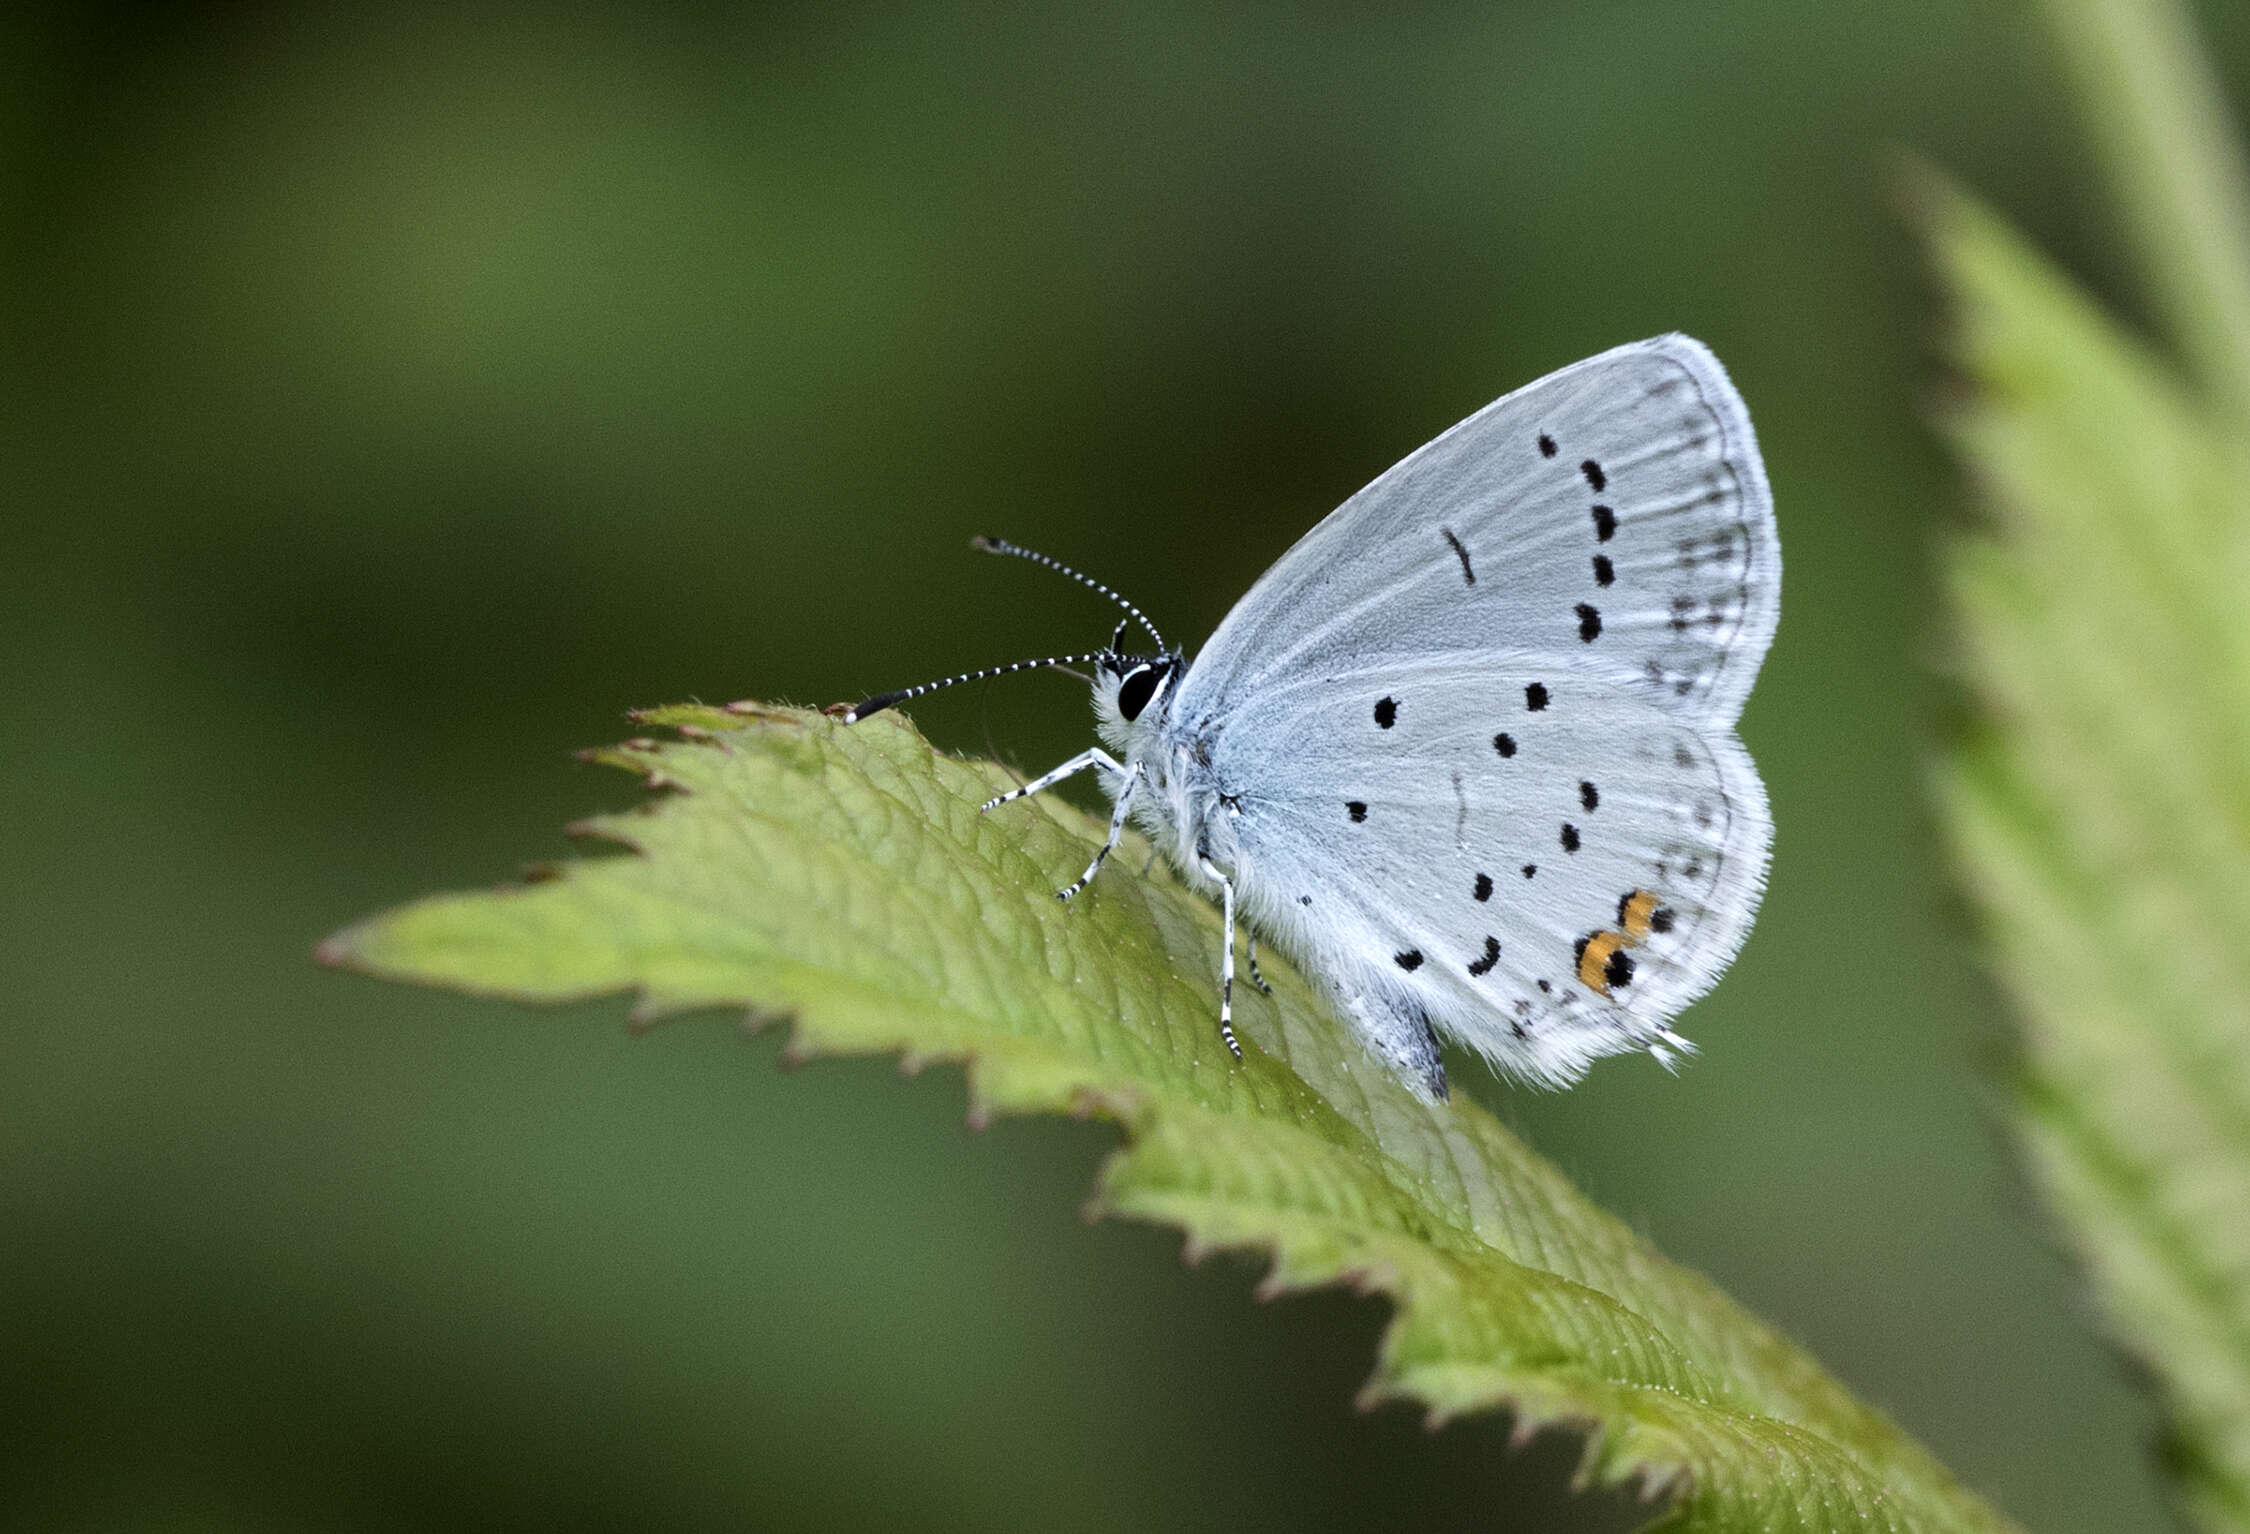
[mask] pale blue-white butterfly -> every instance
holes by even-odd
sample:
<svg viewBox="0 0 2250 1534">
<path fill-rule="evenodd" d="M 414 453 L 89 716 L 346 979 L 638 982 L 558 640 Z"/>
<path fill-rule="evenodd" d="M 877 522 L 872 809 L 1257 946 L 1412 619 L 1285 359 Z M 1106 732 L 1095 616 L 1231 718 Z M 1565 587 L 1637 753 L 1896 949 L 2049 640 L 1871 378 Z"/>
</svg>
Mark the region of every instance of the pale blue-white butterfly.
<svg viewBox="0 0 2250 1534">
<path fill-rule="evenodd" d="M 1258 580 L 1191 663 L 1116 592 L 1037 553 L 985 538 L 979 548 L 1034 559 L 1106 594 L 1129 615 L 1103 651 L 1019 662 L 875 697 L 840 712 L 847 722 L 954 683 L 1038 666 L 1090 665 L 1098 732 L 1105 743 L 984 806 L 987 810 L 1095 768 L 1115 801 L 1107 841 L 1062 899 L 1086 887 L 1133 818 L 1225 916 L 1219 1029 L 1238 1058 L 1231 1007 L 1236 916 L 1266 937 L 1293 957 L 1376 1055 L 1427 1098 L 1446 1096 L 1439 1031 L 1478 1051 L 1507 1076 L 1557 1086 L 1575 1081 L 1596 1057 L 1645 1048 L 1668 1066 L 1692 1046 L 1667 1024 L 1714 983 L 1742 945 L 1761 898 L 1772 831 L 1764 788 L 1734 728 L 1778 621 L 1780 558 L 1769 488 L 1746 409 L 1715 356 L 1693 339 L 1673 334 L 1617 348 L 1553 373 L 1491 404 L 1401 461 L 1316 526 Z M 1157 653 L 1124 653 L 1127 622 L 1146 627 Z"/>
</svg>

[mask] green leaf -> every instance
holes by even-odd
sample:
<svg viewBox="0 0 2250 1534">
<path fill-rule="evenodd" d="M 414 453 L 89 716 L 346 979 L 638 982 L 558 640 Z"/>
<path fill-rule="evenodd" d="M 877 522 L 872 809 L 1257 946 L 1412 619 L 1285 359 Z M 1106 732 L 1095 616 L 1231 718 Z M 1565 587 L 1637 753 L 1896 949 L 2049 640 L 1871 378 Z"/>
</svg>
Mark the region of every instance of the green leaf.
<svg viewBox="0 0 2250 1534">
<path fill-rule="evenodd" d="M 1991 511 L 1990 532 L 1960 540 L 1948 561 L 1967 678 L 1981 700 L 1982 722 L 1942 775 L 1943 804 L 1999 970 L 2022 1019 L 2020 1056 L 2012 1075 L 2013 1116 L 2034 1176 L 2087 1268 L 2116 1338 L 2147 1365 L 2170 1421 L 2167 1463 L 2190 1514 L 2207 1529 L 2250 1529 L 2250 466 L 2224 407 L 2205 403 L 1989 214 L 1943 190 L 1931 199 L 1928 227 L 1959 308 L 1953 348 L 1973 387 L 1947 424 Z"/>
<path fill-rule="evenodd" d="M 1099 827 L 1050 795 L 986 817 L 977 804 L 1010 782 L 996 766 L 942 757 L 894 714 L 848 729 L 811 712 L 741 705 L 661 709 L 640 717 L 675 734 L 592 754 L 673 792 L 585 828 L 633 852 L 573 863 L 522 889 L 433 897 L 344 931 L 324 945 L 324 958 L 371 973 L 498 996 L 554 1002 L 636 990 L 643 1018 L 715 1005 L 794 1013 L 796 1053 L 896 1052 L 966 1064 L 974 1113 L 1077 1111 L 1114 1119 L 1125 1141 L 1101 1173 L 1096 1209 L 1180 1226 L 1191 1245 L 1269 1253 L 1276 1290 L 1350 1281 L 1398 1303 L 1368 1397 L 1417 1400 L 1436 1417 L 1511 1406 L 1523 1431 L 1557 1422 L 1589 1430 L 1585 1478 L 1669 1497 L 1677 1527 L 1704 1530 L 1995 1530 L 2009 1527 L 1884 1418 L 1854 1400 L 1804 1353 L 1603 1213 L 1473 1104 L 1425 1106 L 1375 1063 L 1278 962 L 1271 1000 L 1247 991 L 1237 1016 L 1250 1056 L 1238 1066 L 1220 1044 L 1214 1016 L 1219 930 L 1212 907 L 1164 877 L 1138 874 L 1147 847 L 1133 842 L 1071 907 L 1051 893 L 1085 866 Z"/>
<path fill-rule="evenodd" d="M 2180 0 L 2040 0 L 2088 134 L 2147 289 L 2202 394 L 2240 429 L 2250 425 L 2250 177 L 2235 146 L 2222 91 L 2197 40 L 2192 13 Z"/>
</svg>

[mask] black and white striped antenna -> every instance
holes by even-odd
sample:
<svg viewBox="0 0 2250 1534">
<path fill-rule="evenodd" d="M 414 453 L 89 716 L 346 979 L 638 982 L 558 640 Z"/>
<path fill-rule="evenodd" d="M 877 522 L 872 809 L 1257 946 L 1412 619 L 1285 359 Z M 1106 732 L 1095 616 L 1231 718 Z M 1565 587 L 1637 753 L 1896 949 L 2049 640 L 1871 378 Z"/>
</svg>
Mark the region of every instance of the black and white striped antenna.
<svg viewBox="0 0 2250 1534">
<path fill-rule="evenodd" d="M 1161 652 L 1166 648 L 1159 632 L 1137 607 L 1109 587 L 1047 556 L 997 538 L 979 537 L 971 541 L 977 551 L 1023 558 L 1066 576 L 1109 598 L 1130 616 L 1119 623 L 1106 650 L 1023 660 L 986 668 L 892 692 L 874 695 L 855 705 L 837 706 L 828 711 L 848 726 L 889 708 L 940 689 L 964 683 L 1033 669 L 1056 669 L 1068 672 L 1071 666 L 1117 659 L 1128 622 L 1136 622 L 1147 631 Z"/>
<path fill-rule="evenodd" d="M 934 691 L 971 681 L 1040 668 L 1064 669 L 1071 665 L 1097 662 L 1112 655 L 1113 651 L 1106 650 L 1081 654 L 1022 660 L 982 669 L 896 691 L 875 695 L 841 710 L 837 715 L 845 725 L 854 724 L 886 709 Z"/>
<path fill-rule="evenodd" d="M 1098 592 L 1113 601 L 1145 629 L 1161 653 L 1168 649 L 1156 628 L 1137 607 L 1111 588 L 1051 557 L 998 538 L 980 536 L 973 539 L 971 546 L 977 551 L 1026 559 L 1061 574 Z"/>
</svg>

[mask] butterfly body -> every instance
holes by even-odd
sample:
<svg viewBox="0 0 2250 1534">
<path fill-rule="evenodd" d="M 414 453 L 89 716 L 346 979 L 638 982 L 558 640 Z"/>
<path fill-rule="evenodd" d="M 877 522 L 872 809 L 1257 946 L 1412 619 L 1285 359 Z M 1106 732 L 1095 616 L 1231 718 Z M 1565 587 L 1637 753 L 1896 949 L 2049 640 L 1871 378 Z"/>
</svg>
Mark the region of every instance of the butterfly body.
<svg viewBox="0 0 2250 1534">
<path fill-rule="evenodd" d="M 1668 1063 L 1690 1047 L 1669 1020 L 1714 983 L 1741 945 L 1761 897 L 1772 831 L 1764 789 L 1733 727 L 1778 621 L 1779 551 L 1765 475 L 1745 409 L 1715 357 L 1688 337 L 1666 336 L 1605 352 L 1503 397 L 1403 460 L 1307 533 L 1252 588 L 1197 655 L 1094 653 L 1096 728 L 1104 743 L 987 808 L 1097 767 L 1114 802 L 1109 848 L 1133 818 L 1186 878 L 1224 906 L 1220 1025 L 1230 1049 L 1234 935 L 1238 919 L 1289 953 L 1376 1055 L 1425 1097 L 1446 1095 L 1440 1034 L 1473 1048 L 1512 1078 L 1562 1086 L 1604 1055 L 1645 1049 Z"/>
</svg>

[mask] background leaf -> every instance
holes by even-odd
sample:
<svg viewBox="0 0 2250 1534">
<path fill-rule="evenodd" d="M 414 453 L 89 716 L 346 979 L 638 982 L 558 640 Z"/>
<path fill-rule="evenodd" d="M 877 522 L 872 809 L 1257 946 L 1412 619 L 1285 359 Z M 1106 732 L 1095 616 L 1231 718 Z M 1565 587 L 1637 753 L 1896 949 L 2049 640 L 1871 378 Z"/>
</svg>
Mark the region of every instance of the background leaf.
<svg viewBox="0 0 2250 1534">
<path fill-rule="evenodd" d="M 2208 1529 L 2250 1528 L 2250 474 L 2237 396 L 2250 364 L 2230 165 L 2199 70 L 2177 66 L 2185 30 L 2165 5 L 2057 4 L 2124 180 L 2137 152 L 2149 184 L 2124 198 L 2141 248 L 2167 252 L 2151 272 L 2164 314 L 2187 334 L 2199 386 L 2183 381 L 1989 214 L 1952 192 L 1933 193 L 1926 222 L 1957 304 L 1953 350 L 1972 387 L 1947 424 L 1992 516 L 1987 533 L 1957 541 L 1949 563 L 1967 673 L 1984 720 L 1953 757 L 1940 785 L 1960 859 L 2023 1026 L 2011 1081 L 2013 1116 L 2034 1176 L 2089 1271 L 2115 1337 L 2148 1368 L 2171 1420 L 2164 1460 L 2193 1519 Z"/>
<path fill-rule="evenodd" d="M 323 946 L 327 960 L 384 976 L 531 1001 L 569 1001 L 633 988 L 643 1017 L 727 1004 L 793 1013 L 795 1053 L 896 1051 L 968 1064 L 974 1114 L 1067 1110 L 1116 1118 L 1128 1140 L 1103 1171 L 1095 1208 L 1182 1226 L 1192 1247 L 1248 1247 L 1271 1254 L 1274 1290 L 1349 1280 L 1399 1301 L 1369 1398 L 1412 1397 L 1438 1418 L 1507 1404 L 1525 1430 L 1554 1422 L 1588 1426 L 1587 1478 L 1677 1494 L 1680 1527 L 1717 1530 L 1997 1529 L 2009 1526 L 1878 1414 L 1857 1403 L 1799 1350 L 1601 1212 L 1475 1105 L 1425 1106 L 1370 1060 L 1278 962 L 1276 998 L 1246 997 L 1239 1026 L 1257 1048 L 1236 1068 L 1218 1044 L 1214 1016 L 1216 913 L 1160 876 L 1134 876 L 1148 849 L 1131 841 L 1082 903 L 1065 908 L 1050 893 L 1085 863 L 1097 827 L 1050 797 L 986 817 L 975 807 L 1008 780 L 996 767 L 939 756 L 895 714 L 849 730 L 807 712 L 741 706 L 652 710 L 642 721 L 679 732 L 593 754 L 673 792 L 637 812 L 586 823 L 631 854 L 570 864 L 524 889 L 434 897 L 344 931 Z"/>
</svg>

